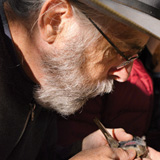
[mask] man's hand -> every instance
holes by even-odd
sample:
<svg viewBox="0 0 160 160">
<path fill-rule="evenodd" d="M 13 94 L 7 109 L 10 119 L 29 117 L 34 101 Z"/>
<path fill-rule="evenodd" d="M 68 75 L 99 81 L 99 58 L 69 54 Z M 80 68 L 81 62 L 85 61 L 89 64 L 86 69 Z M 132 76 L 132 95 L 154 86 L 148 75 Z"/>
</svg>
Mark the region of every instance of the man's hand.
<svg viewBox="0 0 160 160">
<path fill-rule="evenodd" d="M 69 160 L 142 160 L 139 158 L 135 159 L 136 155 L 136 151 L 133 149 L 128 149 L 127 151 L 120 148 L 110 148 L 104 136 L 100 130 L 97 130 L 88 136 L 84 138 L 82 147 L 82 151 L 74 156 Z M 119 141 L 127 141 L 132 139 L 133 137 L 132 135 L 125 132 L 124 129 L 115 129 L 114 131 L 114 135 L 117 139 Z M 112 132 L 113 131 L 112 129 L 108 129 L 109 132 L 113 137 Z M 143 158 L 143 160 L 151 160 L 150 158 Z M 157 160 L 158 159 L 154 159 L 152 160 Z M 160 154 L 158 151 L 159 155 L 160 157 Z"/>
<path fill-rule="evenodd" d="M 91 149 L 96 148 L 102 146 L 108 146 L 107 140 L 106 139 L 100 130 L 94 132 L 88 136 L 84 138 L 82 146 L 82 150 Z M 124 129 L 115 129 L 114 132 L 115 135 L 114 135 L 117 139 L 119 141 L 127 141 L 132 139 L 133 137 L 132 135 L 125 132 Z M 112 129 L 108 129 L 109 133 L 113 136 L 112 133 Z"/>
<path fill-rule="evenodd" d="M 140 158 L 135 159 L 136 155 L 136 151 L 134 149 L 130 149 L 126 151 L 120 148 L 110 148 L 104 136 L 100 130 L 94 132 L 85 138 L 84 138 L 82 147 L 82 151 L 70 159 L 71 160 L 110 160 L 140 160 Z M 115 129 L 114 132 L 114 137 L 116 137 L 118 141 L 127 141 L 132 139 L 133 137 L 132 135 L 125 132 L 124 129 Z M 112 132 L 113 131 L 112 129 L 108 129 L 109 132 L 113 137 Z M 146 158 L 142 159 L 145 160 L 150 160 L 152 159 Z M 160 157 L 160 152 L 159 155 Z M 155 160 L 157 160 L 156 158 Z"/>
<path fill-rule="evenodd" d="M 134 159 L 136 155 L 136 154 L 135 150 L 129 150 L 125 151 L 120 148 L 111 149 L 111 148 L 107 146 L 104 146 L 100 147 L 88 150 L 85 150 L 79 153 L 70 159 L 71 160 L 134 160 Z"/>
</svg>

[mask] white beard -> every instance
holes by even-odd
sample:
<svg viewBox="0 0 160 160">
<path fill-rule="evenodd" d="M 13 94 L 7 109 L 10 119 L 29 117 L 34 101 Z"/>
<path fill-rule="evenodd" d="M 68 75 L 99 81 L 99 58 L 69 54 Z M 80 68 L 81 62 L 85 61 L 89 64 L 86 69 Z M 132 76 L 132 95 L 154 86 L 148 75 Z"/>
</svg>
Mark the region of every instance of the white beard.
<svg viewBox="0 0 160 160">
<path fill-rule="evenodd" d="M 36 96 L 39 103 L 44 107 L 52 109 L 56 111 L 62 115 L 65 116 L 75 113 L 75 111 L 79 110 L 89 98 L 94 97 L 100 94 L 112 92 L 113 80 L 107 80 L 98 84 L 98 85 L 93 86 L 79 85 L 71 85 L 75 83 L 76 83 L 74 79 L 73 82 L 69 82 L 71 83 L 65 86 L 67 87 L 63 87 L 63 89 L 60 87 L 66 82 L 60 81 L 55 81 L 50 83 L 50 82 L 42 87 L 38 90 L 36 92 Z M 77 77 L 77 81 L 79 81 L 78 79 Z"/>
</svg>

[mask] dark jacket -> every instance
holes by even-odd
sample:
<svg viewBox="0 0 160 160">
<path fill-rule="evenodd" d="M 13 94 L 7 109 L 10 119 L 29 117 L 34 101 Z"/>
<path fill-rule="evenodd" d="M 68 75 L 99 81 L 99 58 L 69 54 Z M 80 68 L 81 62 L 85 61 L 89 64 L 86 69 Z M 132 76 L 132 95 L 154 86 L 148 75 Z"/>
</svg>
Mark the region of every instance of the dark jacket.
<svg viewBox="0 0 160 160">
<path fill-rule="evenodd" d="M 0 160 L 43 160 L 56 159 L 55 156 L 57 148 L 56 145 L 57 130 L 56 123 L 56 117 L 55 113 L 47 110 L 43 108 L 34 101 L 33 96 L 33 91 L 34 87 L 37 87 L 25 74 L 22 69 L 20 64 L 16 57 L 16 54 L 13 47 L 12 42 L 4 33 L 4 29 L 0 18 Z M 61 153 L 68 157 L 70 153 L 69 147 L 66 153 Z M 76 152 L 80 150 L 80 148 L 77 148 Z"/>
</svg>

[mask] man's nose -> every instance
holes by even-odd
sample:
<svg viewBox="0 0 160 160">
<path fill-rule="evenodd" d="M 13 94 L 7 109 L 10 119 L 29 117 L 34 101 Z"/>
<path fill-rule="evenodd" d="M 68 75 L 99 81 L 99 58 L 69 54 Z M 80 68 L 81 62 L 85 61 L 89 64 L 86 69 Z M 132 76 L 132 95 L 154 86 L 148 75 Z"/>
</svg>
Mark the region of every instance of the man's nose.
<svg viewBox="0 0 160 160">
<path fill-rule="evenodd" d="M 108 76 L 115 80 L 121 82 L 125 82 L 128 78 L 130 74 L 132 67 L 133 63 L 130 64 L 119 69 L 115 68 L 111 68 L 108 73 L 110 75 Z"/>
</svg>

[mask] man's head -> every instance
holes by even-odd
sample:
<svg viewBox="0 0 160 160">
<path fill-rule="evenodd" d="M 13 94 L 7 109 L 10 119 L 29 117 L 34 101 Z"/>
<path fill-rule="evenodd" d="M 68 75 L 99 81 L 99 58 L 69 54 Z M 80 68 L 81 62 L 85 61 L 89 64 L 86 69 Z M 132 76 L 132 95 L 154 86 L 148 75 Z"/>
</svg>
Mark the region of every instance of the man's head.
<svg viewBox="0 0 160 160">
<path fill-rule="evenodd" d="M 134 57 L 143 47 L 147 43 L 148 39 L 147 35 L 116 20 L 109 16 L 94 9 L 87 5 L 74 0 L 31 0 L 33 1 L 25 0 L 8 0 L 9 4 L 14 12 L 6 5 L 7 14 L 12 24 L 11 31 L 14 41 L 20 51 L 26 62 L 23 67 L 28 75 L 41 85 L 35 92 L 36 99 L 43 105 L 56 110 L 63 115 L 67 115 L 73 113 L 77 110 L 90 98 L 106 92 L 108 93 L 112 91 L 113 83 L 113 79 L 122 82 L 128 78 L 132 66 L 132 62 L 124 66 L 121 66 L 126 60 L 121 54 L 117 53 L 117 49 L 127 57 Z M 24 33 L 17 36 L 17 29 Z M 108 40 L 104 38 L 103 33 L 109 38 Z M 23 42 L 20 43 L 20 38 Z"/>
</svg>

